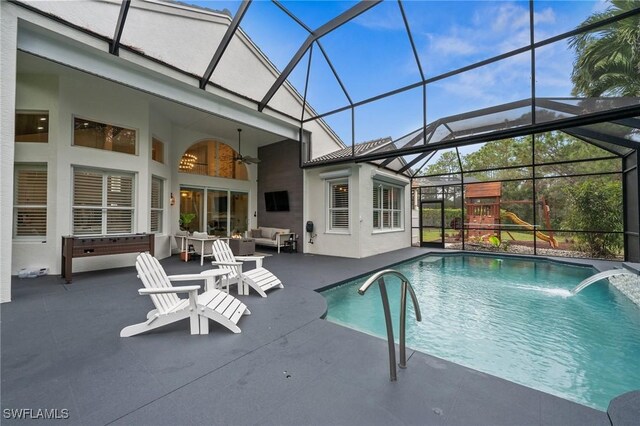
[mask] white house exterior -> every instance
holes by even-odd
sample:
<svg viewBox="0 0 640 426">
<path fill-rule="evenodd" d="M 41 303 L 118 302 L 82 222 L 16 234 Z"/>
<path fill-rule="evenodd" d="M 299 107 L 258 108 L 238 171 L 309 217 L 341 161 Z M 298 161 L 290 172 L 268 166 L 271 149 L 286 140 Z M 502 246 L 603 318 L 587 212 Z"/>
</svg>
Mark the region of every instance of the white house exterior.
<svg viewBox="0 0 640 426">
<path fill-rule="evenodd" d="M 300 140 L 300 123 L 293 117 L 299 117 L 304 100 L 289 84 L 284 84 L 261 113 L 256 104 L 278 76 L 278 71 L 243 32 L 237 31 L 206 89 L 199 89 L 199 80 L 232 19 L 225 14 L 161 1 L 132 2 L 121 42 L 124 48 L 116 55 L 108 53 L 121 2 L 108 0 L 61 2 L 0 2 L 1 36 L 0 212 L 5 219 L 0 226 L 0 302 L 11 301 L 11 277 L 24 267 L 47 267 L 51 275 L 61 273 L 61 237 L 74 233 L 78 173 L 86 172 L 93 177 L 132 183 L 131 233 L 155 233 L 155 255 L 160 258 L 171 256 L 173 235 L 178 229 L 181 188 L 246 194 L 248 201 L 248 229 L 269 223 L 261 223 L 258 174 L 260 165 L 247 165 L 248 180 L 180 173 L 181 156 L 192 146 L 200 141 L 214 141 L 238 150 L 238 128 L 242 128 L 242 155 L 258 156 L 259 149 Z M 355 257 L 363 257 L 411 245 L 410 190 L 407 180 L 365 163 L 361 164 L 303 169 L 301 222 L 314 221 L 314 235 L 300 235 L 299 244 L 305 253 Z M 46 185 L 46 202 L 36 207 L 45 212 L 46 234 L 26 237 L 16 235 L 17 173 L 26 169 L 39 171 L 40 184 Z M 86 147 L 74 141 L 78 123 L 87 121 L 136 133 L 131 153 Z M 16 142 L 16 114 L 46 114 L 49 135 L 46 143 Z M 324 122 L 316 121 L 303 126 L 312 141 L 313 158 L 345 147 Z M 74 272 L 133 265 L 134 253 L 74 259 Z M 373 214 L 374 188 L 395 193 L 395 222 L 382 226 L 382 211 Z M 332 186 L 336 181 L 348 185 L 348 205 L 342 213 L 330 207 L 331 190 L 345 190 L 345 186 Z M 331 225 L 331 215 L 347 222 Z M 159 141 L 163 149 L 160 158 L 154 149 Z"/>
</svg>

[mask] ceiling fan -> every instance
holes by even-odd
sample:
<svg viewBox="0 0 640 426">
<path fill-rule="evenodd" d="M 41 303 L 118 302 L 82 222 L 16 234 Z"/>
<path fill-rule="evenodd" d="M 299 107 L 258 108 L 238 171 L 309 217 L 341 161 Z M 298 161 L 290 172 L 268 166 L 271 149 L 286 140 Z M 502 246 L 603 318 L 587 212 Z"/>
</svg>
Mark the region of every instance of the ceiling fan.
<svg viewBox="0 0 640 426">
<path fill-rule="evenodd" d="M 242 129 L 238 128 L 238 155 L 234 157 L 234 161 L 240 162 L 246 164 L 253 164 L 258 163 L 261 161 L 260 159 L 248 156 L 243 156 L 241 153 L 241 133 Z"/>
</svg>

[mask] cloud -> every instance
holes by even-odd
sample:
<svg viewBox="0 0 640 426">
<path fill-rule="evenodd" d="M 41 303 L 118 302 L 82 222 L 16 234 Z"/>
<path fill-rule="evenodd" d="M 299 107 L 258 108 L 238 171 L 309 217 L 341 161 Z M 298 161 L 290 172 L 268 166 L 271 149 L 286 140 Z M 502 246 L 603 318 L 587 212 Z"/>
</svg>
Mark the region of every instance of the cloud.
<svg viewBox="0 0 640 426">
<path fill-rule="evenodd" d="M 468 55 L 476 52 L 478 48 L 463 38 L 451 35 L 439 36 L 435 35 L 431 35 L 431 47 L 435 52 L 447 55 Z"/>
<path fill-rule="evenodd" d="M 353 22 L 363 27 L 374 30 L 395 31 L 405 31 L 405 25 L 398 10 L 393 10 L 383 4 L 382 4 L 357 17 Z"/>
</svg>

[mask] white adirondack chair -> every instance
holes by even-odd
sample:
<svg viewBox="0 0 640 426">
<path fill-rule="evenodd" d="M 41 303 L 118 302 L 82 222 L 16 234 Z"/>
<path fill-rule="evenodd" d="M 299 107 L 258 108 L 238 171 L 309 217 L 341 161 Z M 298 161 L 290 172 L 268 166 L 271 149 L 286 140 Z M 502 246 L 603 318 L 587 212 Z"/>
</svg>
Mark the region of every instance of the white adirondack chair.
<svg viewBox="0 0 640 426">
<path fill-rule="evenodd" d="M 211 264 L 230 269 L 231 271 L 228 276 L 228 284 L 238 283 L 238 295 L 247 294 L 249 291 L 246 285 L 252 288 L 263 297 L 267 297 L 265 291 L 274 288 L 283 288 L 283 284 L 273 273 L 262 267 L 262 260 L 265 256 L 234 256 L 228 244 L 222 240 L 217 240 L 213 242 L 213 253 L 215 260 Z M 248 271 L 243 271 L 242 264 L 246 261 L 256 261 L 256 268 Z"/>
<path fill-rule="evenodd" d="M 190 326 L 191 334 L 209 334 L 209 319 L 217 322 L 235 333 L 241 332 L 237 324 L 243 314 L 251 314 L 246 305 L 236 298 L 217 289 L 210 289 L 199 295 L 200 285 L 193 285 L 177 287 L 172 286 L 171 281 L 206 280 L 206 276 L 198 274 L 191 274 L 167 276 L 159 261 L 148 253 L 142 253 L 137 257 L 136 264 L 137 273 L 146 288 L 139 289 L 139 295 L 149 294 L 156 308 L 147 313 L 147 321 L 126 327 L 121 330 L 120 337 L 134 336 L 183 319 L 190 318 Z M 176 293 L 189 293 L 188 299 L 180 299 Z"/>
</svg>

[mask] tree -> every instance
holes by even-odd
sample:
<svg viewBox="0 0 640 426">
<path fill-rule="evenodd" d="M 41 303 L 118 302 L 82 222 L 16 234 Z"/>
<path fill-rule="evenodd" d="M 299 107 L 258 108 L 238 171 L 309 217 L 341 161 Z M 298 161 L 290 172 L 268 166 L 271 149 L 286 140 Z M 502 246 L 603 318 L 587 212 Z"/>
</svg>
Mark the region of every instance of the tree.
<svg viewBox="0 0 640 426">
<path fill-rule="evenodd" d="M 455 151 L 444 151 L 437 160 L 437 161 L 427 167 L 421 175 L 448 175 L 453 174 L 460 173 L 460 168 L 459 164 L 458 157 Z"/>
<path fill-rule="evenodd" d="M 573 94 L 577 96 L 597 97 L 602 95 L 619 96 L 640 96 L 640 14 L 608 24 L 591 31 L 579 34 L 571 38 L 570 46 L 576 50 L 576 58 L 571 78 L 574 85 Z M 637 0 L 611 0 L 611 5 L 603 12 L 595 13 L 586 19 L 580 26 L 586 26 L 631 10 L 636 9 L 640 6 Z"/>
<path fill-rule="evenodd" d="M 582 249 L 588 252 L 595 257 L 611 257 L 617 255 L 623 247 L 623 238 L 619 232 L 623 230 L 622 187 L 620 181 L 608 181 L 604 179 L 591 179 L 573 187 L 570 200 L 572 213 L 567 219 L 568 227 L 576 230 L 597 231 L 602 232 L 584 232 L 576 235 Z"/>
</svg>

